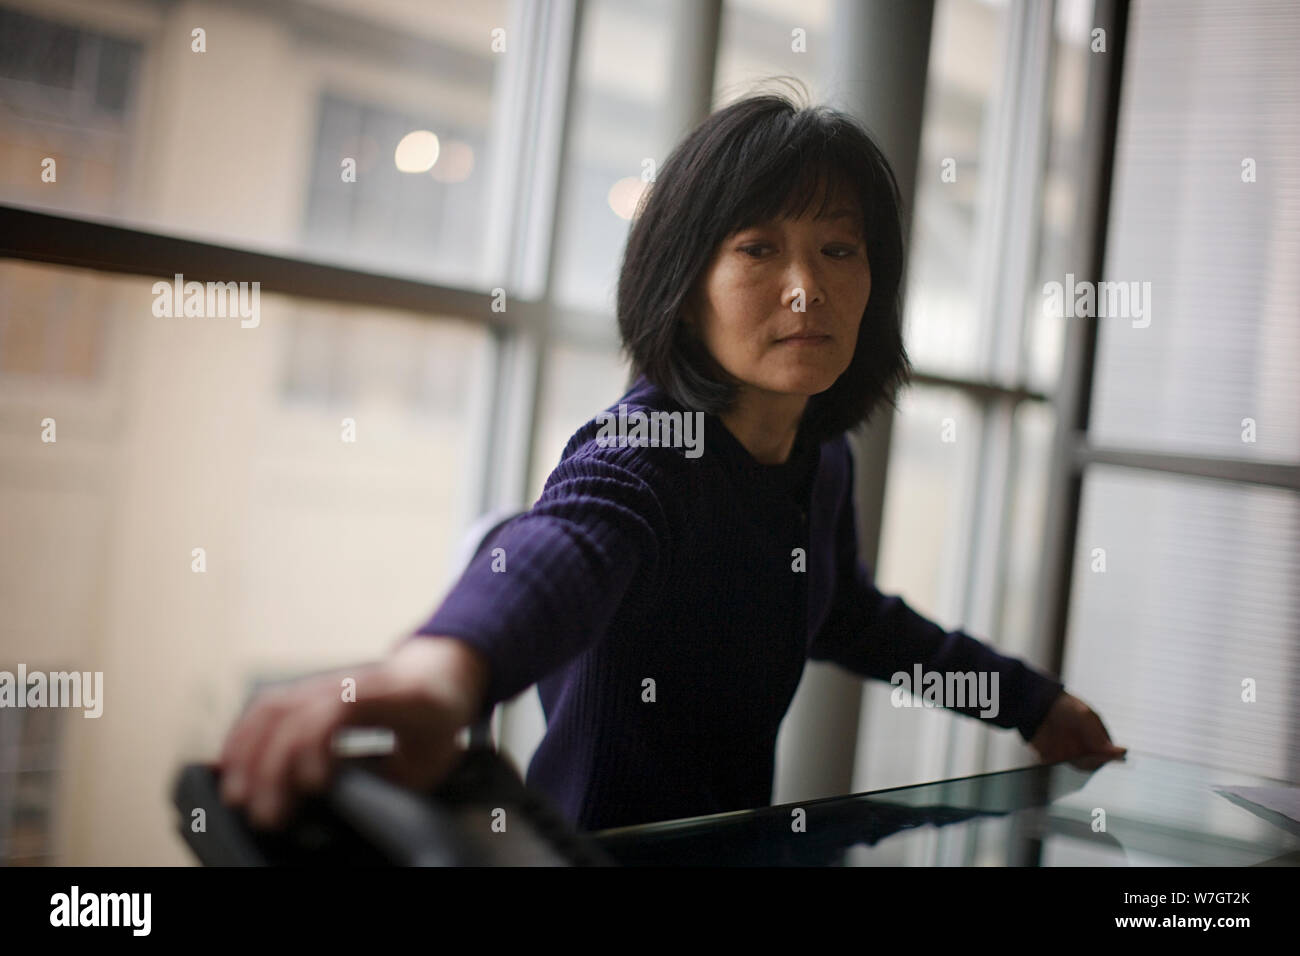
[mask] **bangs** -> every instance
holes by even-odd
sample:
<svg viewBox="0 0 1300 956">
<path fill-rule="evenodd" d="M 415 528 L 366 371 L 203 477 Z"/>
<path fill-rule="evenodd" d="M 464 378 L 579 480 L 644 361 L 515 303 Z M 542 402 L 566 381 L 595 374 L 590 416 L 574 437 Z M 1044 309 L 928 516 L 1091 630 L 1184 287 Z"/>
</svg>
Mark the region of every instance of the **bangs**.
<svg viewBox="0 0 1300 956">
<path fill-rule="evenodd" d="M 742 154 L 766 158 L 753 162 L 739 161 L 734 168 L 740 174 L 727 180 L 714 208 L 718 210 L 715 241 L 719 241 L 739 230 L 781 219 L 820 218 L 828 213 L 835 196 L 844 196 L 858 213 L 856 225 L 869 234 L 872 221 L 873 167 L 862 162 L 862 155 L 842 139 L 825 136 L 823 128 L 807 126 L 791 131 L 793 138 L 780 137 L 781 131 L 769 128 L 756 131 L 750 142 L 741 144 Z"/>
</svg>

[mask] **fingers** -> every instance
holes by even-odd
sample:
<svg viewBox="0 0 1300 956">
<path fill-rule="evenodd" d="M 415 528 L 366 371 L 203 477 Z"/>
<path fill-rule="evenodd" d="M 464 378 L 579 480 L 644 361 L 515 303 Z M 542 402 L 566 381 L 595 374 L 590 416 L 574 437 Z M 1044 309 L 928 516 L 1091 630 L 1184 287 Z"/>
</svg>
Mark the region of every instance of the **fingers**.
<svg viewBox="0 0 1300 956">
<path fill-rule="evenodd" d="M 229 805 L 246 806 L 252 822 L 269 828 L 283 821 L 298 792 L 320 790 L 326 782 L 335 759 L 332 750 L 332 733 L 344 725 L 387 724 L 394 717 L 393 680 L 380 668 L 365 666 L 350 673 L 324 675 L 286 687 L 267 690 L 252 702 L 228 736 L 219 761 L 222 772 L 222 799 Z M 343 678 L 356 677 L 356 700 L 344 702 L 342 694 Z"/>
<path fill-rule="evenodd" d="M 1088 709 L 1088 721 L 1085 725 L 1087 738 L 1089 744 L 1102 748 L 1111 745 L 1110 737 L 1100 717 L 1093 710 Z"/>
<path fill-rule="evenodd" d="M 398 746 L 387 766 L 393 776 L 422 790 L 444 777 L 454 765 L 457 752 L 455 737 L 461 709 L 458 696 L 434 692 L 443 685 L 432 683 L 423 672 L 386 665 L 367 665 L 353 671 L 322 675 L 299 684 L 268 690 L 251 703 L 225 740 L 219 760 L 223 801 L 234 806 L 245 805 L 252 823 L 264 827 L 280 826 L 301 793 L 324 789 L 337 758 L 332 749 L 334 732 L 346 726 L 388 727 L 396 733 Z M 342 694 L 345 679 L 355 677 L 354 694 Z"/>
<path fill-rule="evenodd" d="M 1090 709 L 1088 710 L 1089 721 L 1085 726 L 1085 742 L 1089 752 L 1102 754 L 1111 757 L 1123 756 L 1127 750 L 1114 744 L 1099 715 Z"/>
<path fill-rule="evenodd" d="M 250 776 L 265 737 L 271 732 L 287 707 L 287 698 L 282 690 L 259 695 L 248 707 L 226 739 L 220 758 L 222 781 L 222 797 L 229 805 L 240 805 L 248 801 Z"/>
<path fill-rule="evenodd" d="M 337 704 L 326 696 L 315 696 L 304 701 L 284 714 L 272 731 L 267 734 L 250 779 L 251 798 L 249 812 L 254 822 L 267 827 L 276 826 L 285 818 L 297 792 L 306 789 L 304 775 L 309 775 L 310 780 L 323 779 L 327 773 L 332 733 L 338 722 Z"/>
<path fill-rule="evenodd" d="M 1099 716 L 1085 704 L 1079 701 L 1070 714 L 1039 737 L 1036 749 L 1042 763 L 1047 764 L 1069 761 L 1077 768 L 1091 770 L 1109 760 L 1123 757 L 1127 750 L 1114 744 Z"/>
<path fill-rule="evenodd" d="M 1110 756 L 1106 754 L 1095 753 L 1079 755 L 1070 761 L 1071 765 L 1077 769 L 1089 771 L 1093 770 L 1110 760 Z"/>
<path fill-rule="evenodd" d="M 232 806 L 247 805 L 255 822 L 271 822 L 288 803 L 289 788 L 301 781 L 309 785 L 327 775 L 330 757 L 329 745 L 337 716 L 331 710 L 338 700 L 332 680 L 327 683 L 317 681 L 266 691 L 252 702 L 228 736 L 221 753 L 222 799 Z"/>
<path fill-rule="evenodd" d="M 427 724 L 432 732 L 399 734 L 398 746 L 388 759 L 383 770 L 388 779 L 415 790 L 428 792 L 442 784 L 456 770 L 468 753 L 457 740 L 453 724 L 447 721 L 445 715 L 433 714 Z"/>
</svg>

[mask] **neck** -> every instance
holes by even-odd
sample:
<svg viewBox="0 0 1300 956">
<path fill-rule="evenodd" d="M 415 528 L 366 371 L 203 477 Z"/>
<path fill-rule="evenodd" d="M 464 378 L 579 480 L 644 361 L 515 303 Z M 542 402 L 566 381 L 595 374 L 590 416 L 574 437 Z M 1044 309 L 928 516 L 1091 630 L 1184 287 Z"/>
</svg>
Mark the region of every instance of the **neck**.
<svg viewBox="0 0 1300 956">
<path fill-rule="evenodd" d="M 781 465 L 788 461 L 796 439 L 800 420 L 808 400 L 804 395 L 777 395 L 761 399 L 749 390 L 745 390 L 733 408 L 719 416 L 726 427 L 760 464 Z"/>
</svg>

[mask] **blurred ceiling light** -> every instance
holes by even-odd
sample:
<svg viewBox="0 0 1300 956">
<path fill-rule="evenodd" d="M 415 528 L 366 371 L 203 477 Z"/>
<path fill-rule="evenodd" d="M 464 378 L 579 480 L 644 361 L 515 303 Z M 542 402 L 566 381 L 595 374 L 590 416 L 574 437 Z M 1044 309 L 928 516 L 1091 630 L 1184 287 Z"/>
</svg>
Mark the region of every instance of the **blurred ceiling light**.
<svg viewBox="0 0 1300 956">
<path fill-rule="evenodd" d="M 468 178 L 474 167 L 474 152 L 471 146 L 461 141 L 450 140 L 442 147 L 436 163 L 430 171 L 431 176 L 440 182 L 449 183 L 461 182 Z"/>
<path fill-rule="evenodd" d="M 636 212 L 637 205 L 648 184 L 638 177 L 625 177 L 615 182 L 609 190 L 607 198 L 610 207 L 616 215 L 625 220 L 631 220 Z"/>
<path fill-rule="evenodd" d="M 439 140 L 433 132 L 426 130 L 416 130 L 405 135 L 396 147 L 394 158 L 397 170 L 407 173 L 422 173 L 431 169 L 438 160 L 439 152 Z"/>
</svg>

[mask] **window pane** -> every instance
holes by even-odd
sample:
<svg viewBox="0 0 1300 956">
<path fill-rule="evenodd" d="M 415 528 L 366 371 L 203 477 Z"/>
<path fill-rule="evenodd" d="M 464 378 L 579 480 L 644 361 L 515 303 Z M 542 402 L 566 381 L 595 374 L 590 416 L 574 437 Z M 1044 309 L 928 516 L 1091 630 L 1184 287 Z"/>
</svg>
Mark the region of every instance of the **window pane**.
<svg viewBox="0 0 1300 956">
<path fill-rule="evenodd" d="M 1019 657 L 1044 672 L 1050 672 L 1046 635 L 1038 631 L 1035 614 L 1045 581 L 1043 575 L 1045 545 L 1044 530 L 1055 419 L 1052 407 L 1044 403 L 1027 401 L 1018 404 L 1013 420 L 1015 446 L 1011 466 L 1011 483 L 1003 492 L 1008 513 L 1007 538 L 997 558 L 1001 595 L 1001 620 L 994 633 L 975 635 L 994 644 L 1001 653 Z M 990 771 L 1031 765 L 1036 757 L 1017 733 L 988 733 L 984 767 Z M 981 834 L 981 852 L 1005 853 L 1005 846 L 987 843 Z"/>
<path fill-rule="evenodd" d="M 833 4 L 830 0 L 725 0 L 715 75 L 714 102 L 716 108 L 768 84 L 761 82 L 773 76 L 792 77 L 804 83 L 813 104 L 825 101 L 831 92 L 828 83 Z"/>
<path fill-rule="evenodd" d="M 1048 392 L 1054 391 L 1059 380 L 1066 320 L 1045 314 L 1041 290 L 1048 281 L 1062 281 L 1077 245 L 1079 186 L 1084 180 L 1083 161 L 1091 155 L 1082 139 L 1089 69 L 1099 56 L 1090 50 L 1090 33 L 1094 5 L 1092 0 L 1063 0 L 1057 5 L 1053 33 L 1053 54 L 1047 157 L 1039 210 L 1036 276 L 1025 302 L 1025 337 L 1023 357 L 1031 387 Z"/>
<path fill-rule="evenodd" d="M 1300 126 L 1293 121 L 1300 111 L 1300 7 L 1288 2 L 1227 5 L 1193 0 L 1186 2 L 1139 2 L 1133 8 L 1117 149 L 1105 280 L 1141 294 L 1147 308 L 1100 319 L 1092 434 L 1096 442 L 1163 451 L 1290 461 L 1300 460 L 1300 326 L 1295 308 L 1300 296 Z"/>
<path fill-rule="evenodd" d="M 991 114 L 999 96 L 1008 7 L 970 0 L 945 0 L 936 3 L 909 258 L 906 328 L 907 348 L 915 364 L 928 371 L 975 375 L 983 369 L 983 338 L 979 322 L 980 259 L 979 222 L 991 212 L 984 206 L 990 154 Z M 955 179 L 943 175 L 950 169 Z"/>
<path fill-rule="evenodd" d="M 1035 633 L 1036 604 L 1044 583 L 1041 577 L 1044 544 L 1043 535 L 1055 418 L 1051 407 L 1037 402 L 1022 402 L 1014 415 L 1015 449 L 1013 485 L 1008 491 L 1007 502 L 1011 521 L 1004 562 L 1002 625 L 996 640 L 1003 653 L 1036 657 L 1041 651 L 1042 635 Z"/>
<path fill-rule="evenodd" d="M 901 595 L 909 606 L 948 629 L 959 627 L 969 550 L 970 512 L 979 454 L 980 410 L 964 393 L 955 389 L 916 387 L 903 391 L 893 425 L 876 585 L 882 592 Z M 853 781 L 854 790 L 890 787 L 916 782 L 919 777 L 941 773 L 943 755 L 937 750 L 949 723 L 967 718 L 944 711 L 892 707 L 889 684 L 869 680 L 864 683 L 864 711 Z"/>
<path fill-rule="evenodd" d="M 56 822 L 65 862 L 184 864 L 188 854 L 157 821 L 178 763 L 213 755 L 252 682 L 377 657 L 430 614 L 451 578 L 451 561 L 474 502 L 470 482 L 484 428 L 490 337 L 475 324 L 385 310 L 328 305 L 271 293 L 259 296 L 257 326 L 244 327 L 241 317 L 155 317 L 152 278 L 113 276 L 7 260 L 0 262 L 0 332 L 7 337 L 17 303 L 24 315 L 44 318 L 38 364 L 0 372 L 0 590 L 0 668 L 102 670 L 106 689 L 103 718 L 69 722 L 68 792 L 81 795 Z M 86 350 L 94 374 L 71 374 L 64 353 Z"/>
<path fill-rule="evenodd" d="M 672 57 L 669 31 L 675 5 L 665 0 L 590 0 L 585 9 L 570 148 L 557 250 L 555 294 L 560 302 L 599 315 L 600 333 L 615 335 L 614 304 L 619 269 L 633 211 L 647 183 L 642 177 L 654 171 L 675 144 L 676 131 L 666 128 L 664 120 Z M 578 320 L 562 310 L 558 320 L 572 328 Z"/>
<path fill-rule="evenodd" d="M 950 619 L 961 613 L 964 565 L 965 526 L 969 523 L 969 503 L 978 455 L 980 409 L 969 397 L 957 389 L 914 387 L 903 392 L 893 425 L 882 529 L 878 586 L 904 594 L 907 601 L 922 612 Z"/>
<path fill-rule="evenodd" d="M 1086 475 L 1074 572 L 1064 682 L 1105 717 L 1111 736 L 1121 745 L 1165 756 L 1282 779 L 1295 779 L 1300 765 L 1300 643 L 1300 497 L 1288 492 L 1094 466 Z M 1245 681 L 1255 684 L 1257 700 L 1243 700 Z"/>
<path fill-rule="evenodd" d="M 0 709 L 0 866 L 48 865 L 57 862 L 53 828 L 57 807 L 61 740 L 67 723 L 63 709 L 49 707 L 22 709 L 7 706 Z M 11 671 L 14 662 L 6 660 L 0 666 Z"/>
<path fill-rule="evenodd" d="M 504 105 L 497 91 L 507 57 L 524 55 L 524 38 L 505 35 L 505 52 L 493 52 L 493 29 L 508 27 L 508 1 L 368 4 L 307 0 L 292 4 L 244 4 L 223 0 L 177 5 L 133 4 L 131 16 L 108 20 L 95 2 L 73 0 L 52 14 L 0 10 L 0 200 L 126 222 L 162 231 L 352 263 L 467 285 L 484 285 L 495 259 L 486 245 L 492 162 L 498 152 L 493 121 Z"/>
<path fill-rule="evenodd" d="M 547 478 L 559 463 L 561 454 L 575 431 L 624 394 L 627 389 L 628 365 L 616 350 L 588 348 L 561 342 L 552 342 L 546 357 L 545 385 L 538 411 L 533 469 L 530 481 L 529 506 L 540 496 Z"/>
</svg>

